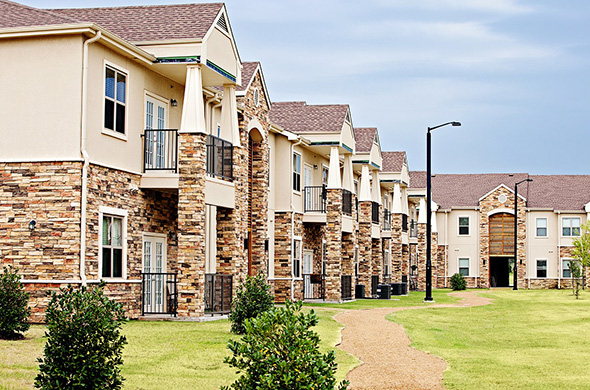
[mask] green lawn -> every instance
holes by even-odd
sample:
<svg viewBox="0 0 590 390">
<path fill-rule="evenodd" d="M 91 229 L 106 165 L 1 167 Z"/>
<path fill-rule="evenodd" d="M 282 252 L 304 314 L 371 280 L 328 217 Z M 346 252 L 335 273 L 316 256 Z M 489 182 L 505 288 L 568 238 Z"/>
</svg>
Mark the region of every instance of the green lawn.
<svg viewBox="0 0 590 390">
<path fill-rule="evenodd" d="M 590 293 L 584 292 L 579 300 L 574 299 L 570 290 L 543 290 L 527 291 L 497 290 L 482 294 L 495 299 L 493 305 L 469 308 L 434 308 L 422 311 L 406 311 L 393 314 L 390 319 L 402 324 L 408 332 L 414 347 L 430 352 L 445 359 L 450 364 L 444 376 L 446 388 L 454 389 L 590 389 L 590 371 L 587 366 L 590 359 Z"/>
<path fill-rule="evenodd" d="M 125 389 L 219 389 L 220 385 L 230 384 L 237 376 L 234 370 L 224 363 L 223 359 L 229 352 L 226 347 L 228 338 L 233 336 L 229 332 L 230 323 L 226 320 L 201 323 L 189 322 L 157 322 L 131 321 L 124 326 L 124 333 L 129 341 L 124 350 L 124 365 L 122 371 L 125 378 Z M 44 326 L 33 326 L 26 336 L 26 340 L 16 341 L 0 340 L 0 388 L 13 389 L 30 389 L 37 373 L 36 358 L 41 356 L 44 343 Z M 341 325 L 332 318 L 338 311 L 317 309 L 320 322 L 316 328 L 322 340 L 322 351 L 333 349 L 334 345 L 339 342 Z M 336 349 L 339 381 L 343 379 L 348 371 L 359 362 L 355 357 Z"/>
</svg>

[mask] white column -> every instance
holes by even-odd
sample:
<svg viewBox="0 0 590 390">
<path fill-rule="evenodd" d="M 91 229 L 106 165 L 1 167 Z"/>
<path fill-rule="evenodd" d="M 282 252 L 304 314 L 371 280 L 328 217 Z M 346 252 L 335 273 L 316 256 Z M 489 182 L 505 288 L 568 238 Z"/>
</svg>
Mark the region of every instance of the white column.
<svg viewBox="0 0 590 390">
<path fill-rule="evenodd" d="M 391 212 L 394 214 L 400 214 L 403 212 L 402 201 L 401 188 L 399 182 L 394 185 L 393 199 L 392 208 Z"/>
<path fill-rule="evenodd" d="M 431 229 L 432 233 L 436 233 L 438 232 L 437 228 L 436 213 L 437 208 L 438 210 L 438 205 L 434 202 L 431 202 Z"/>
<path fill-rule="evenodd" d="M 379 171 L 373 169 L 372 174 L 373 179 L 372 182 L 372 200 L 377 203 L 382 204 L 379 175 Z"/>
<path fill-rule="evenodd" d="M 340 171 L 339 152 L 339 147 L 331 147 L 330 159 L 328 175 L 328 180 L 327 189 L 342 189 L 342 183 Z"/>
<path fill-rule="evenodd" d="M 369 169 L 367 165 L 362 165 L 361 175 L 359 202 L 367 201 L 371 201 L 370 178 Z"/>
<path fill-rule="evenodd" d="M 353 190 L 353 174 L 352 159 L 350 154 L 345 154 L 344 157 L 344 161 L 343 184 L 343 188 L 347 190 L 352 192 Z"/>
<path fill-rule="evenodd" d="M 221 126 L 222 132 L 232 142 L 233 146 L 239 146 L 241 145 L 239 133 L 236 98 L 235 89 L 235 85 L 227 84 L 223 86 L 224 90 L 222 99 Z"/>
<path fill-rule="evenodd" d="M 409 206 L 408 202 L 407 189 L 404 188 L 401 192 L 402 194 L 402 213 L 409 216 Z"/>
<path fill-rule="evenodd" d="M 419 224 L 422 223 L 426 224 L 427 223 L 427 219 L 426 214 L 427 213 L 426 206 L 426 202 L 425 198 L 421 198 L 420 200 L 419 207 L 418 221 L 417 221 Z"/>
<path fill-rule="evenodd" d="M 182 112 L 181 122 L 179 131 L 182 133 L 206 133 L 203 96 L 202 87 L 202 78 L 200 65 L 191 65 L 187 67 L 186 79 Z"/>
</svg>

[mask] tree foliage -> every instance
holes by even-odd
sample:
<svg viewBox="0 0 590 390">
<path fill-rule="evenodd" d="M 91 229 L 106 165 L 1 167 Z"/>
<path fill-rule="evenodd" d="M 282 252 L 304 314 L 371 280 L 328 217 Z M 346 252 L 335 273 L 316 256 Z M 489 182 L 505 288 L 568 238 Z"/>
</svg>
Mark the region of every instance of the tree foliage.
<svg viewBox="0 0 590 390">
<path fill-rule="evenodd" d="M 245 321 L 245 334 L 241 340 L 229 340 L 228 347 L 234 355 L 226 358 L 225 362 L 238 369 L 243 374 L 230 386 L 221 389 L 250 390 L 271 390 L 279 389 L 302 390 L 306 389 L 332 390 L 337 386 L 334 374 L 337 368 L 334 350 L 322 355 L 319 351 L 319 335 L 310 329 L 318 323 L 318 316 L 312 311 L 308 314 L 301 312 L 302 302 L 287 302 L 285 307 L 278 307 L 262 313 L 256 318 Z M 346 389 L 348 384 L 344 381 L 338 384 L 338 389 Z"/>
<path fill-rule="evenodd" d="M 235 298 L 233 299 L 232 306 L 229 316 L 231 323 L 231 331 L 236 334 L 243 334 L 245 331 L 245 321 L 256 317 L 261 313 L 267 311 L 273 307 L 273 297 L 270 291 L 270 287 L 266 282 L 261 272 L 254 277 L 248 276 L 238 289 Z"/>
<path fill-rule="evenodd" d="M 452 289 L 458 291 L 467 289 L 466 288 L 466 283 L 465 279 L 463 275 L 459 273 L 455 273 L 451 278 L 450 281 Z"/>
<path fill-rule="evenodd" d="M 123 380 L 119 370 L 122 363 L 122 351 L 127 339 L 119 333 L 125 320 L 122 304 L 115 302 L 103 294 L 104 283 L 96 288 L 76 288 L 69 286 L 53 293 L 46 314 L 47 330 L 46 335 L 48 339 L 44 351 L 44 357 L 40 360 L 40 371 L 35 380 L 35 387 L 45 389 L 121 389 Z"/>
<path fill-rule="evenodd" d="M 5 266 L 0 277 L 0 338 L 9 339 L 19 338 L 21 332 L 25 332 L 29 329 L 30 325 L 27 321 L 31 311 L 28 306 L 29 296 L 20 280 L 17 269 L 10 266 Z"/>
<path fill-rule="evenodd" d="M 585 278 L 586 270 L 590 265 L 590 221 L 581 225 L 581 232 L 580 236 L 573 239 L 573 244 L 572 255 L 575 259 L 579 261 L 579 265 L 581 266 L 580 275 L 583 279 L 582 286 L 585 287 Z"/>
</svg>

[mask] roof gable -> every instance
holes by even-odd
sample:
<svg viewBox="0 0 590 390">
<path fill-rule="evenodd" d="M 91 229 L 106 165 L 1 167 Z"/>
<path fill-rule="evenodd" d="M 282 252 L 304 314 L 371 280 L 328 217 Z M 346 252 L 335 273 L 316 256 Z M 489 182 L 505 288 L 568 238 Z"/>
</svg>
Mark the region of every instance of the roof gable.
<svg viewBox="0 0 590 390">
<path fill-rule="evenodd" d="M 364 153 L 369 153 L 371 150 L 375 141 L 377 130 L 376 128 L 354 128 L 355 147 L 357 152 Z"/>
<path fill-rule="evenodd" d="M 386 152 L 382 152 L 382 159 L 383 163 L 382 172 L 401 172 L 405 164 L 407 167 L 407 159 L 405 151 L 390 151 Z"/>
<path fill-rule="evenodd" d="M 289 131 L 296 133 L 306 133 L 341 132 L 349 109 L 349 105 L 308 105 L 303 101 L 297 102 L 273 102 L 270 114 L 271 121 Z"/>
</svg>

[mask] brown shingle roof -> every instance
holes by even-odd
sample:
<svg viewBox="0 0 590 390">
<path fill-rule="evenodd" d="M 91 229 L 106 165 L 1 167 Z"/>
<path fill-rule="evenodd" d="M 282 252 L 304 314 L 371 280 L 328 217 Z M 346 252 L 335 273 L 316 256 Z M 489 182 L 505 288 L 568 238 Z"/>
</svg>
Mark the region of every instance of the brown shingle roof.
<svg viewBox="0 0 590 390">
<path fill-rule="evenodd" d="M 355 148 L 356 152 L 370 152 L 377 132 L 377 128 L 354 128 Z"/>
<path fill-rule="evenodd" d="M 236 91 L 241 92 L 245 91 L 255 75 L 256 70 L 260 64 L 259 62 L 242 62 L 242 81 L 241 85 L 236 88 Z"/>
<path fill-rule="evenodd" d="M 525 173 L 516 173 L 514 174 L 437 174 L 432 176 L 432 188 L 433 200 L 444 209 L 455 207 L 477 207 L 480 198 L 502 184 L 513 190 L 516 182 L 530 177 L 533 181 L 519 185 L 519 193 L 527 199 L 527 207 L 534 208 L 547 208 L 555 210 L 583 210 L 585 204 L 590 201 L 590 175 L 529 175 Z M 426 172 L 410 172 L 410 188 L 426 188 Z"/>
<path fill-rule="evenodd" d="M 345 118 L 349 108 L 349 105 L 307 105 L 306 102 L 273 102 L 270 114 L 271 121 L 279 125 L 289 131 L 296 133 L 323 132 L 341 132 Z"/>
<path fill-rule="evenodd" d="M 46 10 L 31 7 L 5 0 L 0 0 L 0 28 L 24 27 L 48 25 L 69 24 L 76 22 L 76 20 L 60 14 Z"/>
<path fill-rule="evenodd" d="M 55 9 L 51 11 L 73 18 L 81 22 L 93 22 L 132 42 L 191 38 L 192 39 L 202 39 L 210 28 L 224 3 L 201 3 L 199 4 L 186 4 L 166 5 L 93 8 Z"/>
<path fill-rule="evenodd" d="M 382 152 L 382 172 L 401 172 L 403 165 L 406 160 L 406 151 L 389 151 L 387 152 Z"/>
</svg>

